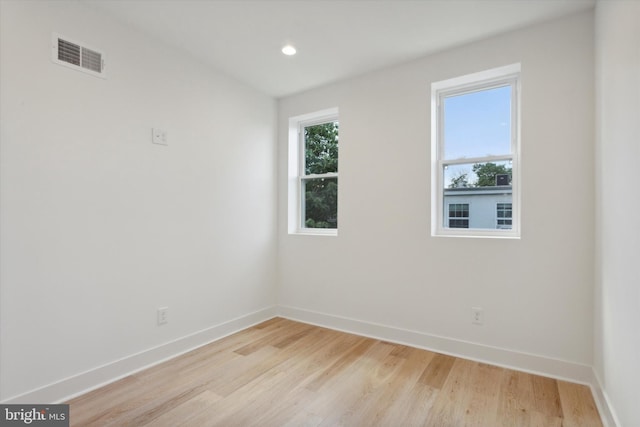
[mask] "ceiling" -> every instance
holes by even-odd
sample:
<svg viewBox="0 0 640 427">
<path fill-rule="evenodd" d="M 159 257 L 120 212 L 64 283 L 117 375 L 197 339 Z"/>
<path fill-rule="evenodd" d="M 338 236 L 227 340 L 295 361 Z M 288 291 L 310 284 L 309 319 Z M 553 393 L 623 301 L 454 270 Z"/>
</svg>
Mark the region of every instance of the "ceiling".
<svg viewBox="0 0 640 427">
<path fill-rule="evenodd" d="M 591 8 L 597 0 L 252 0 L 132 0 L 124 1 L 102 0 L 82 0 L 87 4 L 115 17 L 173 46 L 186 51 L 214 68 L 274 97 L 281 97 L 392 65 L 408 61 L 434 52 L 510 30 Z M 281 53 L 282 45 L 292 43 L 299 50 L 295 56 L 287 57 Z"/>
</svg>

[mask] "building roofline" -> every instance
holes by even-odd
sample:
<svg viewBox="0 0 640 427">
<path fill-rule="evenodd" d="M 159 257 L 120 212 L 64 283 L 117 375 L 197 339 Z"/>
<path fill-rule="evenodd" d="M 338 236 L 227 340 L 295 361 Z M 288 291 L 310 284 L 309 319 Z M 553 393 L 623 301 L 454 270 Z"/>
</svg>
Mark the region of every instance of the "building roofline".
<svg viewBox="0 0 640 427">
<path fill-rule="evenodd" d="M 483 194 L 506 194 L 504 193 L 512 194 L 512 185 L 506 185 L 504 186 L 494 186 L 472 187 L 444 188 L 444 195 L 460 195 Z"/>
</svg>

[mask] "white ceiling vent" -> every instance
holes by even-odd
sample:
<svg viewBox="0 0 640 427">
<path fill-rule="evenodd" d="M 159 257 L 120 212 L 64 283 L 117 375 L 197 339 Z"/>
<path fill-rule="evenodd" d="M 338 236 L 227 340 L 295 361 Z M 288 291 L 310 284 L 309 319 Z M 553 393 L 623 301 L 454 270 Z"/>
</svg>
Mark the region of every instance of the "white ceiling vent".
<svg viewBox="0 0 640 427">
<path fill-rule="evenodd" d="M 85 44 L 74 41 L 66 37 L 54 33 L 52 41 L 52 59 L 55 63 L 102 78 L 106 78 L 105 59 L 104 53 L 96 49 L 87 47 Z"/>
</svg>

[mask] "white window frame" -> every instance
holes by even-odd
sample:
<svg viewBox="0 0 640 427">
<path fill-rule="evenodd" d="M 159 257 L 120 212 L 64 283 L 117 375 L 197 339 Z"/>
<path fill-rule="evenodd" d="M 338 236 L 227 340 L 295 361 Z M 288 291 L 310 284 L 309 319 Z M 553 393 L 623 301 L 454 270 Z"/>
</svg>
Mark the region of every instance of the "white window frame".
<svg viewBox="0 0 640 427">
<path fill-rule="evenodd" d="M 519 63 L 432 83 L 431 87 L 431 196 L 432 201 L 431 222 L 431 236 L 474 237 L 505 238 L 520 238 L 520 196 L 521 181 L 520 174 L 520 75 L 521 67 Z M 445 207 L 444 202 L 444 187 L 443 183 L 445 166 L 461 164 L 495 162 L 510 161 L 512 169 L 511 185 L 512 189 L 512 229 L 451 229 L 444 226 Z M 444 146 L 444 106 L 442 100 L 445 97 L 506 86 L 511 85 L 511 153 L 507 155 L 501 155 L 447 160 L 443 160 Z"/>
<path fill-rule="evenodd" d="M 294 234 L 332 236 L 337 236 L 339 229 L 308 228 L 303 225 L 304 201 L 302 181 L 305 179 L 328 178 L 338 178 L 338 173 L 316 174 L 308 175 L 304 174 L 305 151 L 304 128 L 310 126 L 330 122 L 339 121 L 338 107 L 289 118 L 289 128 L 288 185 L 288 234 Z M 338 202 L 338 210 L 340 205 Z"/>
</svg>

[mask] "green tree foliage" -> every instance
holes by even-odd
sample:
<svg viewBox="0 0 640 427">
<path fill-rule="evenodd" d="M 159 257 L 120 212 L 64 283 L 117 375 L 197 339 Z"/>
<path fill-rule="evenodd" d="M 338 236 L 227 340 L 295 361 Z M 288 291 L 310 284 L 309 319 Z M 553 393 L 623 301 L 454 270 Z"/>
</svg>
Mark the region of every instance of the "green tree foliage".
<svg viewBox="0 0 640 427">
<path fill-rule="evenodd" d="M 470 187 L 470 185 L 468 181 L 468 175 L 465 173 L 461 173 L 456 176 L 452 178 L 449 188 L 463 188 Z"/>
<path fill-rule="evenodd" d="M 478 164 L 474 164 L 472 168 L 478 179 L 475 185 L 476 187 L 495 186 L 496 184 L 496 175 L 503 174 L 508 174 L 510 177 L 512 169 L 504 165 L 500 164 L 500 165 L 493 163 L 489 162 L 489 163 Z"/>
<path fill-rule="evenodd" d="M 305 135 L 305 174 L 322 174 L 338 171 L 338 136 L 339 126 L 337 122 L 331 122 L 312 126 L 305 127 L 304 131 Z"/>
<path fill-rule="evenodd" d="M 304 131 L 305 143 L 305 174 L 321 174 L 338 172 L 338 140 L 339 126 L 337 122 L 331 122 L 305 127 Z M 305 206 L 305 228 L 337 228 L 337 178 L 314 178 L 304 180 Z"/>
<path fill-rule="evenodd" d="M 505 165 L 488 162 L 489 163 L 477 163 L 472 166 L 472 170 L 477 179 L 474 183 L 469 183 L 468 173 L 462 173 L 452 178 L 449 188 L 483 187 L 496 186 L 496 176 L 502 174 L 507 174 L 511 178 L 512 168 Z"/>
</svg>

